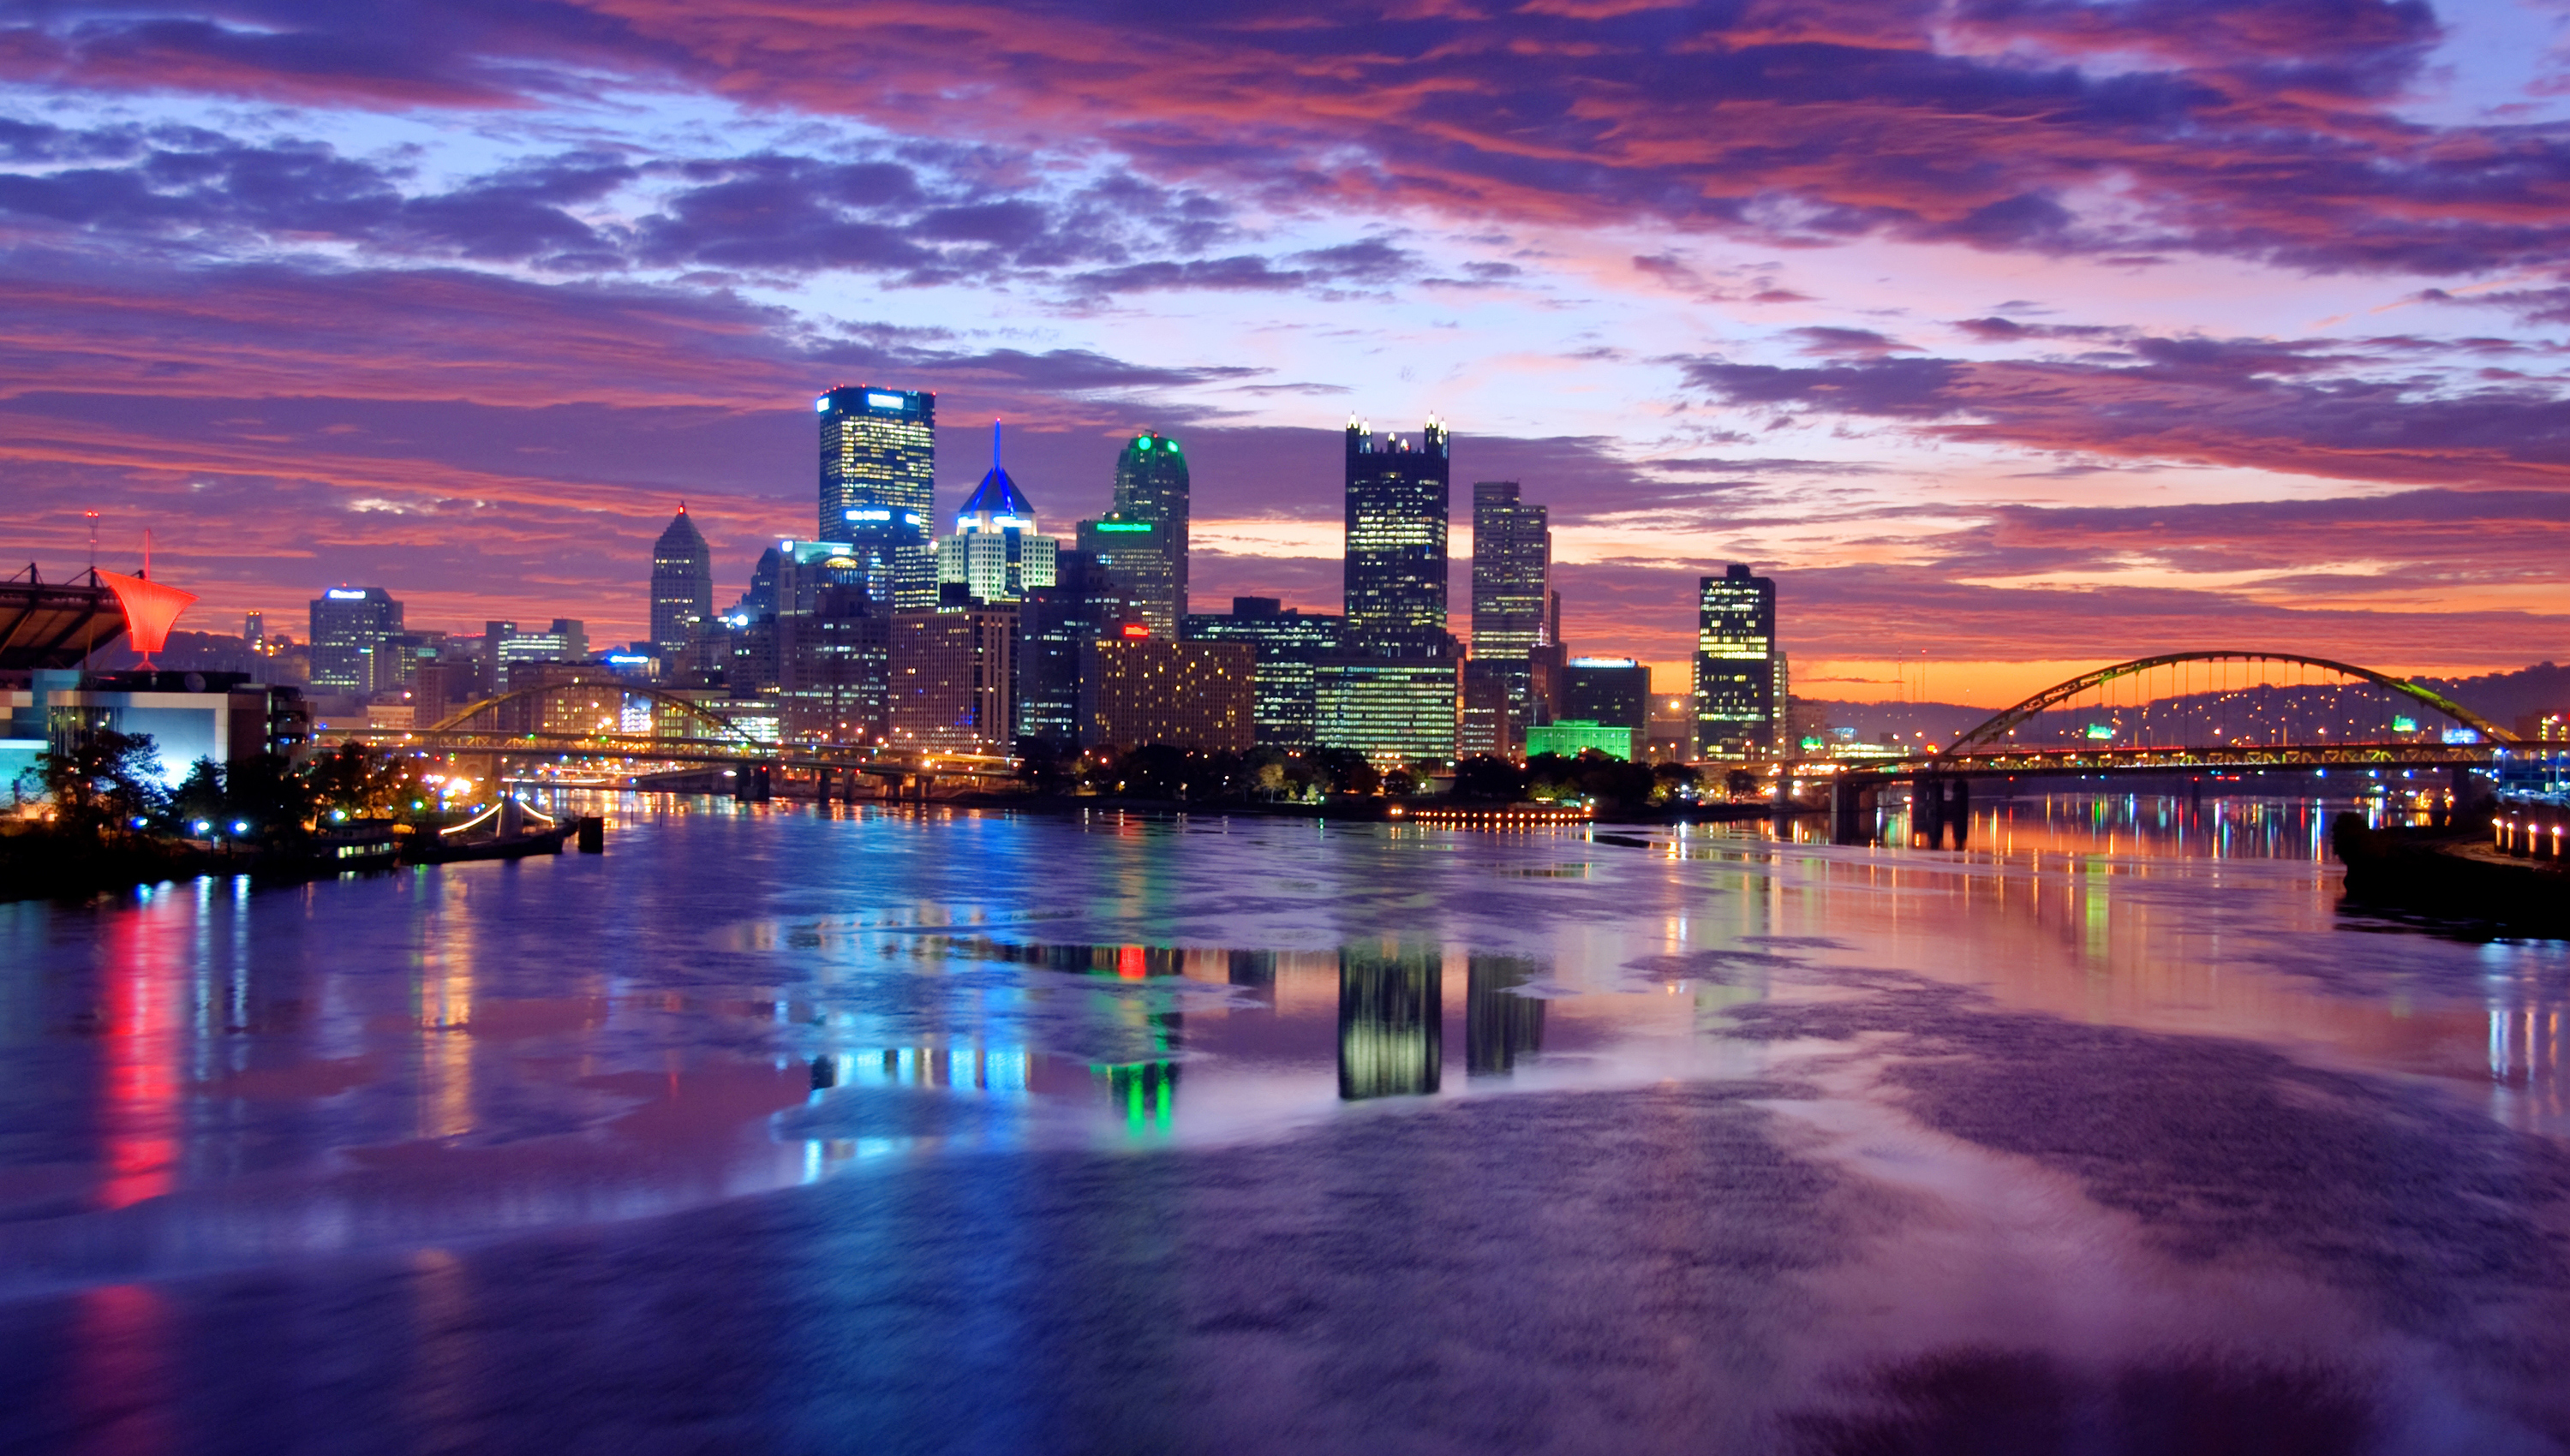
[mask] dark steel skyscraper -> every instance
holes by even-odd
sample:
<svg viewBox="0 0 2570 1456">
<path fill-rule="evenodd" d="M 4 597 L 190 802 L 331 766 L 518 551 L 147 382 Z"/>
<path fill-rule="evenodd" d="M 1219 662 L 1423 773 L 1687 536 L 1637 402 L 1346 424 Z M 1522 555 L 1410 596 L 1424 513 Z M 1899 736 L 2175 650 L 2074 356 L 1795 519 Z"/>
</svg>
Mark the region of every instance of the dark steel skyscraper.
<svg viewBox="0 0 2570 1456">
<path fill-rule="evenodd" d="M 819 424 L 819 506 L 816 541 L 850 543 L 860 548 L 855 553 L 889 581 L 875 587 L 877 597 L 906 608 L 935 606 L 937 591 L 934 539 L 935 395 L 929 392 L 891 391 L 860 385 L 835 388 L 815 399 Z"/>
<path fill-rule="evenodd" d="M 1701 758 L 1755 756 L 1775 747 L 1781 700 L 1779 684 L 1781 657 L 1776 644 L 1776 593 L 1773 578 L 1752 575 L 1747 564 L 1730 564 L 1723 576 L 1701 577 L 1699 641 L 1695 657 L 1696 755 Z"/>
<path fill-rule="evenodd" d="M 1171 624 L 1183 620 L 1187 612 L 1190 475 L 1178 442 L 1153 430 L 1136 435 L 1118 455 L 1109 520 L 1150 523 L 1152 543 L 1168 555 L 1169 599 L 1143 604 L 1154 621 L 1164 616 Z"/>
<path fill-rule="evenodd" d="M 697 624 L 711 618 L 712 566 L 709 545 L 687 515 L 683 503 L 653 546 L 650 592 L 650 639 L 663 661 L 673 661 L 688 647 Z"/>
<path fill-rule="evenodd" d="M 1379 443 L 1365 424 L 1352 418 L 1346 436 L 1345 594 L 1346 627 L 1354 650 L 1370 656 L 1436 657 L 1452 650 L 1447 630 L 1450 434 L 1433 416 L 1416 446 L 1388 434 Z"/>
<path fill-rule="evenodd" d="M 1472 576 L 1472 651 L 1475 662 L 1498 672 L 1507 685 L 1511 718 L 1517 726 L 1533 722 L 1532 652 L 1547 639 L 1546 625 L 1550 543 L 1547 506 L 1521 502 L 1518 482 L 1476 483 Z"/>
</svg>

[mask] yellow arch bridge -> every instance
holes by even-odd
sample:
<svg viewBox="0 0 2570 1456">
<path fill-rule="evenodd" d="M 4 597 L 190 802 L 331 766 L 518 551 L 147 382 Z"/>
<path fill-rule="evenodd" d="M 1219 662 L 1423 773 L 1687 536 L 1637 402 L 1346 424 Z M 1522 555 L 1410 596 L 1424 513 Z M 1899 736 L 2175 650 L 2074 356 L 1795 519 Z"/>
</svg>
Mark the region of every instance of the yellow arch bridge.
<svg viewBox="0 0 2570 1456">
<path fill-rule="evenodd" d="M 2352 663 L 2291 652 L 2211 650 L 2139 658 L 2079 675 L 2001 711 L 1944 744 L 1906 754 L 1858 759 L 1804 756 L 1779 764 L 1780 801 L 1795 778 L 1831 782 L 1834 842 L 1858 842 L 1870 833 L 1873 792 L 1893 781 L 1911 784 L 1915 826 L 1934 843 L 1967 815 L 1972 779 L 2356 770 L 2452 770 L 2458 792 L 2469 770 L 2488 767 L 2518 741 L 2516 735 L 2426 687 Z"/>
</svg>

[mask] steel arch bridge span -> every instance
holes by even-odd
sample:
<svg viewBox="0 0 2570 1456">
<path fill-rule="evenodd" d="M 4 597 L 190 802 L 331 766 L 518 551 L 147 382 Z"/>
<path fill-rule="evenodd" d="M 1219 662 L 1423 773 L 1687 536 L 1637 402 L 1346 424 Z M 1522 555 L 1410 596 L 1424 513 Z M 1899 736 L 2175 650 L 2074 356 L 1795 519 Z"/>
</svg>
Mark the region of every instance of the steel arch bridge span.
<svg viewBox="0 0 2570 1456">
<path fill-rule="evenodd" d="M 464 726 L 471 718 L 512 703 L 534 702 L 555 694 L 614 690 L 630 697 L 641 697 L 713 729 L 720 736 L 716 741 L 762 750 L 769 747 L 749 737 L 731 721 L 686 698 L 646 686 L 616 681 L 540 684 L 485 698 L 461 708 L 428 727 L 415 730 L 420 736 L 477 732 Z"/>
<path fill-rule="evenodd" d="M 2450 699 L 2407 681 L 2353 664 L 2291 652 L 2208 650 L 2165 654 L 2136 659 L 2086 673 L 2047 689 L 2007 709 L 1958 736 L 1939 756 L 2003 750 L 2008 731 L 2105 683 L 2168 666 L 2196 662 L 2277 662 L 2312 667 L 2357 679 L 2405 696 L 2499 744 L 2516 744 L 2518 737 Z"/>
</svg>

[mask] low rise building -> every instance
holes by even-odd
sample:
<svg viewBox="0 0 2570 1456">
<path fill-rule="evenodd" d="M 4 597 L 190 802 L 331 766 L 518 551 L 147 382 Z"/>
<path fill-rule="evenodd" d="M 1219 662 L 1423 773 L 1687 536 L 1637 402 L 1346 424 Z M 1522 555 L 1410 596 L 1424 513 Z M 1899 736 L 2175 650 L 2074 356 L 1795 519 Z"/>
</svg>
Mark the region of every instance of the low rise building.
<svg viewBox="0 0 2570 1456">
<path fill-rule="evenodd" d="M 1528 729 L 1526 747 L 1529 758 L 1550 752 L 1565 757 L 1575 757 L 1583 751 L 1593 750 L 1612 758 L 1628 761 L 1634 759 L 1636 730 L 1619 724 L 1602 724 L 1592 720 L 1564 719 Z"/>
</svg>

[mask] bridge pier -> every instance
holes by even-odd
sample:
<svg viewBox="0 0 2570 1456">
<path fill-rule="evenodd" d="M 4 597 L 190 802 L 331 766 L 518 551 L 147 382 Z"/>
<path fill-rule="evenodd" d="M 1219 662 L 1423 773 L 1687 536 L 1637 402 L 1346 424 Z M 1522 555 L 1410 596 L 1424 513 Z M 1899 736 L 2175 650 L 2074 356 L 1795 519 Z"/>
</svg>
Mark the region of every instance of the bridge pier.
<svg viewBox="0 0 2570 1456">
<path fill-rule="evenodd" d="M 1843 775 L 1833 781 L 1831 844 L 1836 845 L 1866 845 L 1874 842 L 1875 788 L 1873 783 Z"/>
</svg>

